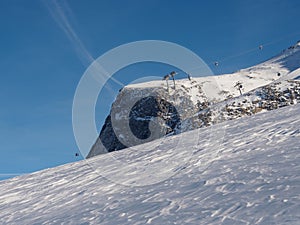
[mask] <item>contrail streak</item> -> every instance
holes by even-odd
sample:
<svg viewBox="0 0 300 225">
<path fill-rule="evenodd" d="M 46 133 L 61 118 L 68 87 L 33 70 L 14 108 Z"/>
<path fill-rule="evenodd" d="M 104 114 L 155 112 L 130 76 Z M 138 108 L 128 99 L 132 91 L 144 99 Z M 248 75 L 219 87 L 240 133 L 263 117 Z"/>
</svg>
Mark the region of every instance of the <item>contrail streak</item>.
<svg viewBox="0 0 300 225">
<path fill-rule="evenodd" d="M 52 0 L 54 1 L 44 1 L 44 2 L 53 18 L 59 26 L 64 32 L 70 41 L 76 51 L 78 55 L 85 65 L 89 66 L 89 65 L 96 60 L 94 58 L 85 47 L 81 40 L 76 33 L 73 28 L 66 15 L 65 11 L 72 15 L 72 11 L 68 5 L 67 2 L 63 1 L 59 4 L 57 0 Z M 124 84 L 114 78 L 99 64 L 98 63 L 96 67 L 98 72 L 108 78 L 112 79 L 113 81 L 121 86 L 124 86 Z M 96 75 L 95 77 L 100 83 L 102 80 L 100 76 L 98 80 Z"/>
</svg>

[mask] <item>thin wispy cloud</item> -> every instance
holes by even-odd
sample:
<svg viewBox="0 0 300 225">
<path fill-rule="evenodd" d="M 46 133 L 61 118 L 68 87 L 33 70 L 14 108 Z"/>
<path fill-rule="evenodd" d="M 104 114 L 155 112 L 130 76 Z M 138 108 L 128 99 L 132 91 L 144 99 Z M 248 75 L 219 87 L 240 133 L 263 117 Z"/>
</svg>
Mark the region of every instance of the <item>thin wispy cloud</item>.
<svg viewBox="0 0 300 225">
<path fill-rule="evenodd" d="M 89 64 L 88 65 L 94 61 L 94 59 L 85 47 L 80 39 L 74 30 L 68 18 L 67 17 L 66 13 L 67 11 L 70 15 L 72 11 L 66 2 L 61 0 L 59 4 L 58 1 L 54 0 L 52 1 L 44 1 L 47 7 L 53 18 L 60 27 L 64 32 L 79 55 L 79 57 L 83 60 L 85 64 Z"/>
<path fill-rule="evenodd" d="M 94 58 L 86 48 L 77 34 L 73 28 L 68 17 L 68 15 L 72 15 L 73 14 L 71 9 L 66 1 L 60 1 L 55 0 L 51 1 L 44 1 L 44 2 L 50 13 L 53 18 L 66 35 L 80 58 L 84 65 L 88 66 L 96 60 Z M 96 62 L 95 69 L 99 72 L 95 74 L 100 74 L 104 75 L 105 78 L 109 78 L 113 80 L 113 81 L 121 86 L 124 86 L 124 84 L 114 78 L 104 69 L 102 65 L 101 65 L 97 63 Z M 99 82 L 103 82 L 103 77 L 95 76 L 93 77 Z"/>
</svg>

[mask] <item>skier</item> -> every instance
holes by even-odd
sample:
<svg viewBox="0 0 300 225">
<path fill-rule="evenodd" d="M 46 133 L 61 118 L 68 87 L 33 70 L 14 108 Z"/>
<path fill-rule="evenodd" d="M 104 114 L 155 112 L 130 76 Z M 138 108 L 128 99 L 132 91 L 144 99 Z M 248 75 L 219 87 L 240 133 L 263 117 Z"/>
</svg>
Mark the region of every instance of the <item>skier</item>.
<svg viewBox="0 0 300 225">
<path fill-rule="evenodd" d="M 217 61 L 215 62 L 214 63 L 215 66 L 219 66 L 219 64 Z"/>
<path fill-rule="evenodd" d="M 260 45 L 259 48 L 259 50 L 262 50 L 263 49 L 263 45 Z"/>
</svg>

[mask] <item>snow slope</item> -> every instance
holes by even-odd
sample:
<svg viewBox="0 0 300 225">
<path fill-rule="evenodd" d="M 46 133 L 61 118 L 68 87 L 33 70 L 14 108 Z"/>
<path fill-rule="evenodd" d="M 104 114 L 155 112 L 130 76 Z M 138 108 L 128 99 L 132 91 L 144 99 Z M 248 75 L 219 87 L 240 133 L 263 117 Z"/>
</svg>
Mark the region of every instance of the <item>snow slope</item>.
<svg viewBox="0 0 300 225">
<path fill-rule="evenodd" d="M 133 148 L 97 156 L 90 159 L 18 177 L 0 182 L 0 224 L 7 224 L 240 224 L 299 224 L 300 218 L 300 104 L 249 117 L 235 120 L 161 139 Z"/>
<path fill-rule="evenodd" d="M 191 131 L 190 124 L 197 124 L 198 128 L 212 125 L 223 122 L 227 120 L 231 120 L 242 117 L 249 116 L 262 112 L 268 111 L 300 103 L 300 69 L 297 69 L 281 78 L 264 86 L 255 89 L 237 97 L 233 98 L 229 98 L 224 101 L 218 102 L 207 108 L 204 108 L 194 115 L 181 122 L 183 127 L 182 131 L 187 128 Z"/>
<path fill-rule="evenodd" d="M 202 88 L 209 101 L 222 101 L 229 95 L 235 97 L 240 95 L 239 90 L 235 86 L 236 82 L 241 82 L 243 85 L 242 92 L 245 93 L 261 86 L 266 85 L 284 76 L 300 67 L 300 42 L 299 42 L 272 58 L 262 63 L 236 72 L 231 74 L 225 74 L 216 76 L 196 77 L 192 79 Z M 166 87 L 165 81 L 153 81 L 149 82 L 128 85 L 126 88 L 137 89 Z M 183 87 L 188 88 L 194 86 L 186 79 L 176 80 L 177 86 L 176 84 L 177 89 Z M 173 88 L 173 81 L 169 79 L 169 86 Z M 195 103 L 197 99 L 194 95 Z"/>
</svg>

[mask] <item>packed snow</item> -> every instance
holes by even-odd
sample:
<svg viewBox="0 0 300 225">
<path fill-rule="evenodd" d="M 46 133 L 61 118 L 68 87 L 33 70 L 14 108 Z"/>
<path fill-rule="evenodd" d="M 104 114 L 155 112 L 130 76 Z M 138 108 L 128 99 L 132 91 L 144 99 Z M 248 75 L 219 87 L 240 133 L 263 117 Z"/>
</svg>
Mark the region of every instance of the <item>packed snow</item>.
<svg viewBox="0 0 300 225">
<path fill-rule="evenodd" d="M 73 163 L 0 182 L 0 224 L 7 224 L 299 224 L 300 218 L 300 113 L 300 104 L 245 118 L 239 119 L 161 139 L 131 149 L 127 149 L 98 156 L 79 162 Z"/>
</svg>

